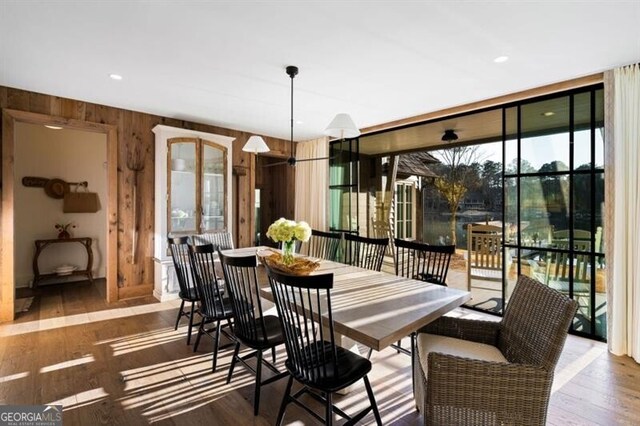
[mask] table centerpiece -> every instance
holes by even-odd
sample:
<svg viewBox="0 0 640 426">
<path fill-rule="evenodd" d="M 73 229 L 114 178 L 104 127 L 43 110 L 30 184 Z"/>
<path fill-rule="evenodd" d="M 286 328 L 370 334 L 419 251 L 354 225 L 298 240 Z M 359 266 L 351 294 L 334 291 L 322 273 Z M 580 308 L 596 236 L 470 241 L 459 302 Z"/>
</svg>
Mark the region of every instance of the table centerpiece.
<svg viewBox="0 0 640 426">
<path fill-rule="evenodd" d="M 311 235 L 311 227 L 304 221 L 297 222 L 281 218 L 272 224 L 268 229 L 267 236 L 276 242 L 281 243 L 281 251 L 276 251 L 272 249 L 258 254 L 261 261 L 270 267 L 281 272 L 293 275 L 307 275 L 319 267 L 320 263 L 318 261 L 304 257 L 295 257 L 294 254 L 295 241 L 307 242 Z"/>
<path fill-rule="evenodd" d="M 295 241 L 299 241 L 304 242 L 308 241 L 311 235 L 311 229 L 308 223 L 303 221 L 297 222 L 292 220 L 288 220 L 284 218 L 280 218 L 269 226 L 268 230 L 266 235 L 275 242 L 281 243 L 282 253 L 282 263 L 286 265 L 291 265 L 294 260 L 293 252 L 294 252 Z"/>
</svg>

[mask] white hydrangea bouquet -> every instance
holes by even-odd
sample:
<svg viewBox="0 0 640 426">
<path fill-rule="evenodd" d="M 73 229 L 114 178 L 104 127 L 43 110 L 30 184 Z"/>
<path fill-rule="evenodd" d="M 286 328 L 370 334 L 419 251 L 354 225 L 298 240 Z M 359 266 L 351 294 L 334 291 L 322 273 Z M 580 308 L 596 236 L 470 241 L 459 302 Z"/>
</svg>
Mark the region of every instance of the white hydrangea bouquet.
<svg viewBox="0 0 640 426">
<path fill-rule="evenodd" d="M 308 223 L 303 221 L 297 222 L 292 220 L 288 220 L 284 218 L 280 218 L 269 226 L 266 236 L 276 242 L 282 243 L 282 260 L 284 264 L 291 264 L 294 259 L 293 254 L 295 241 L 299 241 L 304 242 L 308 241 L 311 235 L 311 228 Z"/>
</svg>

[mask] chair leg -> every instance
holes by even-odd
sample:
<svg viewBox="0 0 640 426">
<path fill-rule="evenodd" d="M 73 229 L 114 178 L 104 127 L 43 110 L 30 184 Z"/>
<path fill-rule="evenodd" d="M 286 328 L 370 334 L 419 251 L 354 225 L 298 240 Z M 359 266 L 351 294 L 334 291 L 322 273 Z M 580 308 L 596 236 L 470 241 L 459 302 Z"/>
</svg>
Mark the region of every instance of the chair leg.
<svg viewBox="0 0 640 426">
<path fill-rule="evenodd" d="M 256 377 L 255 381 L 254 398 L 254 416 L 257 416 L 259 411 L 260 394 L 261 384 L 262 357 L 262 351 L 258 349 L 256 356 L 257 356 Z"/>
<path fill-rule="evenodd" d="M 204 318 L 203 318 L 199 326 L 197 335 L 195 343 L 193 353 L 197 352 L 197 348 L 198 348 L 201 337 L 204 332 L 205 322 Z"/>
<path fill-rule="evenodd" d="M 232 358 L 228 374 L 227 380 L 227 384 L 229 384 L 231 380 L 233 372 L 238 355 L 240 347 L 240 342 L 236 342 L 236 344 Z"/>
<path fill-rule="evenodd" d="M 195 302 L 191 302 L 191 307 L 189 319 L 188 333 L 187 340 L 187 344 L 189 345 L 190 343 L 193 325 Z"/>
<path fill-rule="evenodd" d="M 218 351 L 220 336 L 220 320 L 216 321 L 216 328 L 214 340 L 213 353 L 213 362 L 212 371 L 214 372 L 216 371 L 217 359 Z"/>
<path fill-rule="evenodd" d="M 326 398 L 325 419 L 325 425 L 330 426 L 332 425 L 333 421 L 333 413 L 332 394 L 328 391 L 325 396 Z"/>
<path fill-rule="evenodd" d="M 174 330 L 177 330 L 181 317 L 182 316 L 185 302 L 186 301 L 182 300 L 181 303 L 180 307 L 178 311 L 177 317 Z"/>
<path fill-rule="evenodd" d="M 365 386 L 371 405 L 374 416 L 376 420 L 377 425 L 381 426 L 382 424 L 381 418 L 378 409 L 376 401 L 369 381 L 367 376 L 365 375 L 363 379 L 364 380 Z"/>
<path fill-rule="evenodd" d="M 274 364 L 276 363 L 276 348 L 275 346 L 271 348 L 272 355 L 272 359 Z"/>
<path fill-rule="evenodd" d="M 401 348 L 402 347 L 401 344 L 401 340 L 398 340 L 397 343 L 398 348 Z M 398 355 L 401 351 L 398 349 L 397 350 Z"/>
<path fill-rule="evenodd" d="M 372 348 L 369 348 L 367 356 L 367 359 L 370 360 L 373 350 Z"/>
<path fill-rule="evenodd" d="M 281 426 L 286 409 L 287 404 L 288 406 L 290 396 L 290 392 L 292 387 L 293 380 L 293 376 L 290 376 L 287 385 L 279 411 L 276 423 L 276 426 Z"/>
<path fill-rule="evenodd" d="M 415 396 L 415 381 L 416 379 L 414 373 L 413 375 L 414 369 L 415 358 L 416 348 L 416 335 L 417 334 L 413 333 L 408 337 L 410 337 L 411 345 L 411 360 L 412 382 L 412 390 Z"/>
</svg>

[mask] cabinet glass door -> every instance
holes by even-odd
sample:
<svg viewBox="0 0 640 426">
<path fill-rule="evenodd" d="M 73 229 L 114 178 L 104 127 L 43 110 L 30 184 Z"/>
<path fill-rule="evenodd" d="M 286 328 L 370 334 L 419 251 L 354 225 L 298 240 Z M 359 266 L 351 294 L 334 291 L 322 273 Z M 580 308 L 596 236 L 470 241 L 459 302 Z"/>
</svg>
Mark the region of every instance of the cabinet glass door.
<svg viewBox="0 0 640 426">
<path fill-rule="evenodd" d="M 226 228 L 227 193 L 226 189 L 227 161 L 227 152 L 225 148 L 212 142 L 194 138 L 176 138 L 168 140 L 168 166 L 169 170 L 168 187 L 168 233 L 175 235 L 199 234 Z"/>
<path fill-rule="evenodd" d="M 170 158 L 169 164 L 170 170 L 169 182 L 170 186 L 169 213 L 169 231 L 175 233 L 197 233 L 197 203 L 195 190 L 197 182 L 197 166 L 196 155 L 197 147 L 195 141 L 176 141 L 169 144 Z"/>
<path fill-rule="evenodd" d="M 201 226 L 203 232 L 225 229 L 225 221 L 224 223 L 226 204 L 225 200 L 226 176 L 225 172 L 226 156 L 226 152 L 210 142 L 204 142 L 202 146 L 203 150 L 202 210 L 202 217 Z"/>
</svg>

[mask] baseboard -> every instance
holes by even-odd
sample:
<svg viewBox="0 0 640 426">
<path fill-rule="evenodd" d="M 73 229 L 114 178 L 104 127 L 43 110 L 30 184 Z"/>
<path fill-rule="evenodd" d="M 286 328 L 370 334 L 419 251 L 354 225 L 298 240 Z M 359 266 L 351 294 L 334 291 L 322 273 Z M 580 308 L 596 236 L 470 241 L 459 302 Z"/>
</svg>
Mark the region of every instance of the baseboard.
<svg viewBox="0 0 640 426">
<path fill-rule="evenodd" d="M 120 300 L 150 296 L 152 295 L 154 286 L 151 284 L 143 284 L 138 286 L 130 287 L 126 287 L 118 288 L 118 300 Z"/>
</svg>

